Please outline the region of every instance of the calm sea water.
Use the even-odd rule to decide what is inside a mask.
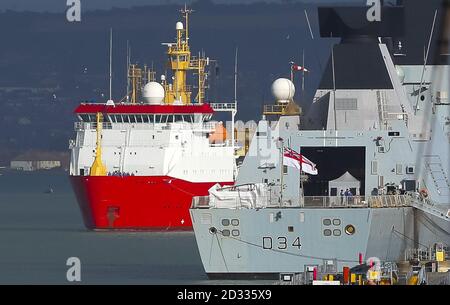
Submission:
[[[66,173],[59,171],[28,173],[4,172],[0,179],[0,284],[67,284],[66,275],[67,269],[66,262],[69,257],[78,257],[81,261],[81,279],[84,284],[240,284],[247,284],[251,282],[209,281],[204,273],[193,232],[173,233],[135,232],[126,233],[108,232],[91,232],[86,230]],[[51,186],[54,190],[53,194],[44,193]]]

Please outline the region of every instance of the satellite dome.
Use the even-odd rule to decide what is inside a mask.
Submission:
[[[272,85],[272,93],[276,100],[280,103],[288,103],[289,101],[293,99],[295,92],[295,87],[293,83],[288,79],[284,78],[280,78],[276,80],[275,80]]]
[[[147,103],[154,105],[162,104],[163,101],[165,96],[165,92],[163,86],[157,82],[149,82],[144,86],[143,93],[143,97]]]
[[[176,30],[183,30],[184,28],[183,23],[181,22],[177,22],[176,25]]]

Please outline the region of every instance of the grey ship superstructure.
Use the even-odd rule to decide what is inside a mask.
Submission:
[[[195,197],[191,210],[191,216],[199,250],[206,273],[211,277],[266,276],[288,272],[299,273],[329,261],[335,262],[339,270],[344,266],[352,267],[372,257],[384,262],[401,262],[410,249],[432,249],[437,242],[447,248],[450,243],[450,109],[448,97],[450,72],[447,58],[435,53],[423,70],[424,62],[408,63],[397,39],[403,35],[404,14],[403,7],[383,7],[384,21],[376,25],[362,20],[353,28],[346,24],[346,17],[356,15],[365,18],[366,8],[318,8],[322,37],[342,37],[341,44],[335,45],[309,114],[301,126],[298,116],[283,116],[273,125],[264,119],[260,121],[248,153],[241,167],[235,188],[212,189],[209,197]],[[302,174],[295,168],[282,166],[283,147],[289,147],[304,155],[316,164],[319,172],[316,176]],[[352,197],[340,196],[340,190],[353,189]],[[393,18],[397,29],[392,33]],[[429,37],[415,37],[425,41]]]

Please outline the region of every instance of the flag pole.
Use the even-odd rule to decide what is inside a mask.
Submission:
[[[301,195],[300,199],[303,198],[304,198],[304,188],[302,176],[302,161],[303,157],[302,156],[301,147],[299,147],[299,153],[301,158],[300,163],[300,168],[299,177],[300,181]]]
[[[280,169],[281,167],[280,175],[281,173],[280,180],[280,206],[282,206],[283,202],[283,185],[284,167],[284,143],[283,139],[281,139],[280,156]]]

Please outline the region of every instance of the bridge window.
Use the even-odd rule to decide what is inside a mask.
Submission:
[[[142,123],[143,121],[142,115],[136,115],[136,122],[138,123]]]
[[[136,116],[135,115],[131,115],[129,116],[130,122],[131,123],[136,123]]]
[[[89,122],[89,115],[85,114],[81,115],[80,116],[81,120],[84,122]]]
[[[183,122],[184,120],[183,116],[181,115],[175,115],[174,117],[174,121],[177,122]]]
[[[122,116],[123,118],[123,122],[126,123],[130,123],[130,119],[128,115],[124,115]]]
[[[203,117],[203,116],[196,114],[198,115],[194,115],[193,117],[194,123],[200,123],[202,121]]]

